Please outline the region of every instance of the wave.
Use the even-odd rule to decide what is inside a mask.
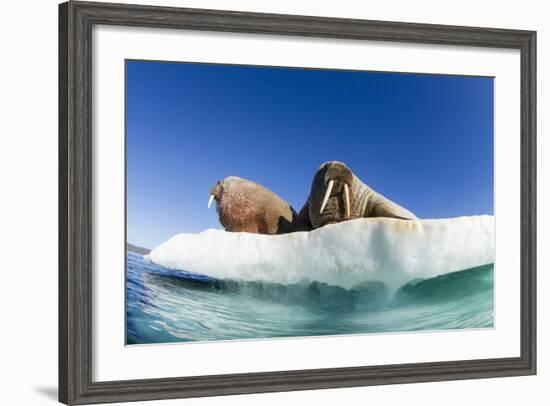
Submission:
[[[193,274],[172,272],[164,269],[148,271],[147,286],[161,285],[166,287],[166,291],[173,292],[179,288],[204,292],[243,296],[269,302],[287,305],[312,306],[328,310],[347,308],[352,309],[372,310],[415,305],[432,305],[458,301],[471,300],[476,296],[492,295],[493,287],[493,264],[450,273],[427,279],[410,281],[391,294],[388,288],[379,282],[366,282],[348,289],[319,282],[288,284],[226,280],[218,280],[204,277],[200,278]]]
[[[316,282],[348,289],[367,283],[381,283],[393,292],[408,282],[417,279],[426,279],[449,273],[494,263],[494,216],[483,215],[432,220],[402,220],[386,218],[362,218],[330,225],[310,232],[300,232],[275,236],[245,233],[235,233],[211,229],[195,234],[179,234],[155,248],[145,258],[153,263],[171,269],[205,275],[220,280],[262,282],[286,285]]]

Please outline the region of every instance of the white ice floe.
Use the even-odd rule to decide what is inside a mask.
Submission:
[[[494,262],[494,216],[483,215],[444,219],[411,221],[383,218],[367,218],[348,221],[323,227],[314,231],[272,236],[246,233],[236,233],[210,229],[197,234],[179,234],[152,250],[147,259],[161,266],[198,273],[221,279],[256,281],[289,284],[306,280],[323,282],[348,289],[364,282],[382,282],[392,290],[413,279],[430,277],[492,263]]]

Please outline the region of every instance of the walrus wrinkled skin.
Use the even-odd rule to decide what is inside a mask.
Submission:
[[[217,204],[217,210],[220,222],[226,231],[237,232],[246,232],[264,234],[281,234],[305,229],[296,223],[297,213],[287,202],[265,187],[255,182],[235,176],[231,176],[217,182],[210,190],[210,199],[208,205],[209,209],[214,199]]]
[[[364,183],[343,163],[336,161],[330,161],[321,165],[317,171],[312,182],[310,194],[296,221],[297,223],[309,225],[313,230],[325,225],[362,217],[386,217],[410,220],[417,218],[413,213],[378,193]]]

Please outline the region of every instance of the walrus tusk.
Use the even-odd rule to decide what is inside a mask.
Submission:
[[[320,213],[322,213],[327,203],[332,190],[334,184],[334,180],[330,180],[328,185],[327,190],[325,195],[320,209]]]
[[[211,206],[214,199],[214,195],[210,195],[208,203],[208,208],[209,210]]]
[[[344,187],[345,207],[345,218],[348,219],[350,218],[350,203],[349,192],[349,188],[347,183],[344,183]]]

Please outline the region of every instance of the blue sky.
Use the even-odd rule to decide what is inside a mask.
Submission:
[[[180,232],[199,232],[207,228],[220,228],[215,209],[207,210],[208,192],[217,180],[233,175],[251,179],[271,189],[299,211],[308,195],[313,175],[320,164],[328,160],[342,160],[369,186],[409,209],[422,218],[436,218],[493,213],[493,78],[305,69],[140,61],[127,61],[126,91],[127,195],[127,241],[151,248]]]

